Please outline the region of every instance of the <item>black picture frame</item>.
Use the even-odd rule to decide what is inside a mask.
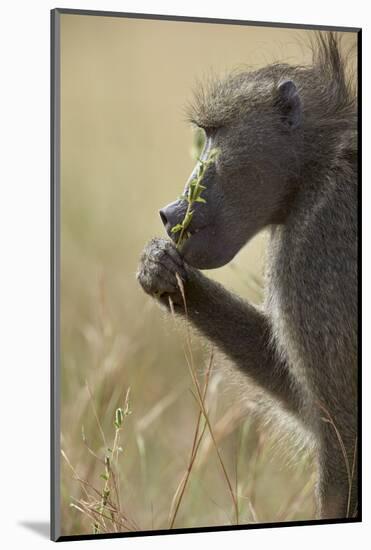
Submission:
[[[362,28],[319,25],[269,22],[227,19],[134,13],[56,8],[51,11],[51,130],[50,134],[51,150],[51,219],[50,223],[51,261],[51,372],[51,481],[51,540],[56,541],[67,541],[135,537],[170,534],[246,530],[296,526],[304,526],[362,522],[362,413],[361,329],[358,333],[359,357],[358,382],[358,434],[357,448],[359,495],[359,503],[358,514],[356,518],[298,521],[291,521],[283,523],[264,523],[245,525],[140,531],[134,532],[61,536],[59,512],[60,488],[60,368],[59,364],[60,358],[60,232],[60,18],[63,14],[155,20],[177,21],[213,24],[257,26],[275,28],[349,32],[357,33],[358,103],[358,199],[359,210],[358,227],[359,231],[358,246],[358,305],[359,329],[361,328],[362,306],[361,302],[362,270],[361,248],[362,244],[362,218],[361,214],[362,194],[362,160],[361,156],[362,146]]]

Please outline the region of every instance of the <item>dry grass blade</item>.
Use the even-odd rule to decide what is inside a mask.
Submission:
[[[82,489],[88,498],[92,498],[91,497],[87,491],[86,486],[90,485],[82,479],[77,473],[75,469],[68,458],[64,450],[62,448],[61,450],[61,454],[64,459],[69,467],[73,473],[75,479],[81,484],[82,488]],[[98,495],[100,494],[97,490]]]
[[[254,522],[257,523],[259,523],[259,519],[254,506],[250,499],[248,499],[248,504],[249,510]]]
[[[234,432],[244,416],[244,413],[241,408],[240,404],[232,406],[224,414],[215,424],[213,428],[215,441],[219,444],[221,442],[229,435]],[[209,455],[212,450],[213,444],[212,440],[209,439],[203,447],[202,454],[199,458],[200,465],[206,463]]]
[[[106,531],[106,527],[104,523],[100,522],[97,518],[96,515],[87,510],[85,506],[84,506],[80,504],[72,503],[71,502],[70,507],[75,509],[77,510],[91,519],[93,523],[93,525],[97,525],[101,531]]]
[[[322,417],[323,421],[330,424],[333,428],[335,432],[344,460],[345,465],[348,479],[348,487],[347,510],[346,516],[348,519],[350,512],[350,506],[352,490],[353,475],[353,471],[355,463],[355,451],[353,461],[352,470],[351,470],[348,457],[343,440],[339,431],[332,417],[329,412],[323,404],[318,403],[319,408],[326,414],[326,417]]]
[[[174,404],[181,394],[184,386],[176,388],[157,402],[137,423],[137,427],[140,432],[143,432],[149,428],[159,417],[165,413],[168,408]]]
[[[303,503],[313,489],[314,481],[314,476],[312,476],[297,494],[293,494],[285,506],[285,510],[278,514],[277,520],[278,522],[287,521],[294,519],[294,516],[300,508]]]
[[[83,441],[89,452],[99,464],[104,464],[104,472],[100,476],[104,482],[103,489],[99,490],[90,483],[79,476],[66,454],[62,449],[61,454],[72,471],[75,479],[80,483],[85,498],[74,499],[70,506],[82,513],[92,521],[93,531],[96,534],[100,532],[113,532],[138,530],[137,523],[128,518],[121,508],[119,485],[118,479],[119,475],[118,460],[119,453],[121,452],[120,441],[120,435],[125,417],[131,412],[129,406],[129,397],[130,389],[127,390],[124,402],[124,406],[116,409],[114,422],[115,430],[115,434],[113,440],[112,449],[108,446],[106,438],[94,404],[92,393],[87,385],[95,416],[105,446],[104,453],[104,460],[100,457],[88,446],[84,432],[82,433]]]
[[[351,480],[351,486],[353,486],[354,477],[355,471],[356,459],[357,455],[357,451],[358,439],[356,435],[354,446],[353,459],[352,463]],[[356,517],[357,513],[357,504],[352,515],[352,517]],[[351,492],[349,495],[349,500],[350,500]],[[350,506],[350,501],[349,503]]]
[[[236,523],[238,522],[238,503],[227,471],[215,438],[212,426],[202,398],[202,394],[199,382],[197,378],[195,370],[192,346],[188,320],[188,312],[186,299],[183,282],[179,275],[176,273],[177,282],[182,296],[187,322],[186,325],[186,337],[187,351],[185,348],[185,356],[191,377],[196,390],[197,399],[198,403],[206,422],[218,459],[220,465],[231,497],[235,513]]]
[[[89,397],[93,410],[96,421],[103,440],[104,447],[107,448],[107,444],[104,432],[100,421],[97,412],[92,394],[87,379],[85,382]]]
[[[169,525],[171,530],[174,525],[185,491],[187,485],[190,478],[191,472],[197,456],[200,445],[206,430],[206,423],[204,426],[200,435],[199,433],[202,416],[202,412],[200,409],[198,416],[192,446],[189,463],[181,481],[174,495],[170,510],[169,519]],[[212,352],[206,373],[205,382],[202,397],[203,403],[205,403],[210,376],[213,363],[213,354]]]

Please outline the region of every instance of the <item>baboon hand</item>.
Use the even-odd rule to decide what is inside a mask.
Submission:
[[[187,274],[183,260],[172,242],[168,240],[160,238],[155,238],[148,243],[142,253],[137,273],[137,278],[143,289],[146,293],[168,303],[168,297],[170,296],[173,302],[178,305],[182,305],[182,297],[177,277],[177,273],[184,284],[187,279]]]

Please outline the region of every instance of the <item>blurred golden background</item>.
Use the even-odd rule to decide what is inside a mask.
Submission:
[[[141,250],[151,237],[165,235],[157,210],[180,195],[194,164],[191,155],[193,132],[185,121],[184,108],[199,78],[248,65],[255,68],[273,61],[307,64],[312,57],[304,42],[312,32],[251,26],[142,20],[62,14],[61,19],[61,441],[62,451],[61,522],[63,535],[131,529],[165,529],[169,527],[192,527],[314,518],[314,473],[309,459],[304,452],[290,460],[255,417],[243,411],[240,394],[218,367],[212,369],[206,402],[216,441],[237,502],[238,514],[207,428],[176,512],[180,485],[188,467],[199,410],[183,350],[186,337],[183,329],[161,311],[137,284],[135,274]],[[266,235],[258,235],[229,265],[208,274],[257,304],[262,298],[262,276]],[[192,340],[195,364],[202,383],[210,352],[195,336]],[[131,414],[125,414],[120,429],[114,426],[115,410],[125,406],[125,397],[130,387],[128,402]],[[112,471],[103,458],[112,454]],[[356,38],[348,33],[344,42],[345,46]],[[119,431],[120,445],[113,440]],[[104,491],[110,491],[104,503]]]

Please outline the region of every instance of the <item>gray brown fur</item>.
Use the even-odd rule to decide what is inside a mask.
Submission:
[[[355,454],[357,443],[357,203],[356,96],[337,37],[329,33],[319,33],[313,48],[313,64],[308,67],[295,67],[284,64],[275,64],[253,72],[244,72],[213,83],[198,93],[191,111],[192,120],[206,130],[207,138],[204,156],[211,147],[217,147],[221,154],[205,176],[205,204],[197,207],[190,228],[192,235],[179,252],[171,240],[153,239],[144,250],[138,271],[138,279],[144,290],[167,306],[170,295],[178,313],[185,315],[175,273],[183,278],[190,322],[232,359],[234,363],[301,423],[304,430],[310,432],[316,447],[320,474],[318,483],[319,515],[323,518],[340,518],[357,515],[357,461]],[[198,269],[217,267],[228,262],[251,237],[268,225],[270,230],[265,300],[262,308],[256,308],[207,278]],[[175,240],[170,228],[183,219],[185,206],[182,201],[176,201],[161,211],[168,233]]]

